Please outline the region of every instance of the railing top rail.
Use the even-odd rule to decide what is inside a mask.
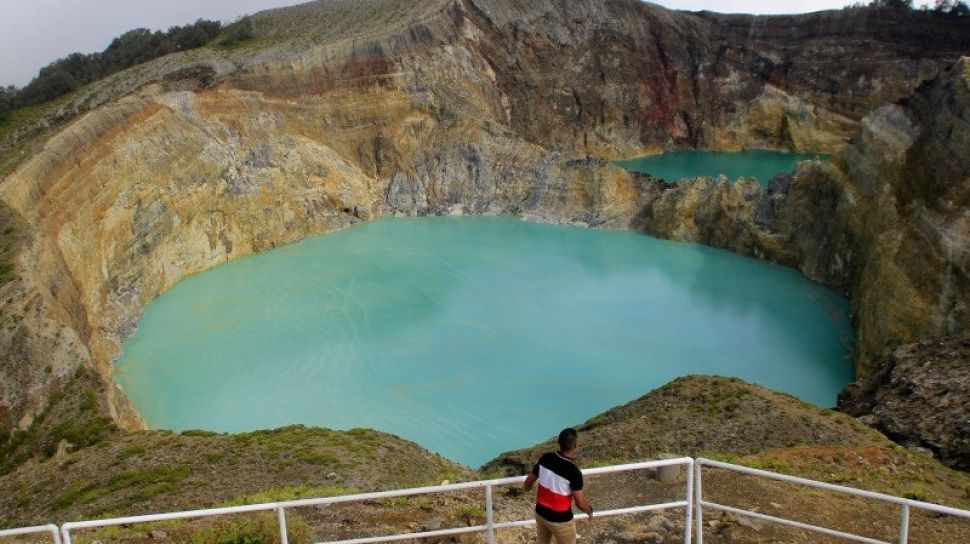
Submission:
[[[299,507],[314,506],[408,496],[518,484],[524,480],[525,476],[510,477],[414,488],[336,496],[293,500],[156,514],[151,514],[99,520],[81,521],[65,523],[60,528],[67,539],[70,530],[86,528],[245,513]],[[675,458],[584,469],[584,475],[592,475],[653,468],[675,465],[687,465],[691,468],[696,466],[699,475],[700,467],[707,466],[846,494],[959,517],[970,518],[970,510],[966,510],[823,482],[702,458],[679,457]],[[50,525],[0,530],[0,536],[11,536],[49,531],[58,534],[58,526]],[[688,477],[695,472],[689,469]]]
[[[666,466],[686,464],[689,465],[694,465],[694,459],[689,457],[679,457],[675,458],[625,464],[607,466],[607,467],[590,468],[582,470],[583,475],[591,475],[643,469],[648,468],[656,468]]]
[[[0,537],[16,536],[35,533],[50,532],[57,533],[58,527],[53,524],[48,524],[46,525],[17,528],[12,529],[0,530]]]
[[[511,477],[395,490],[328,497],[304,499],[186,511],[158,514],[151,514],[99,520],[71,522],[65,523],[62,527],[67,530],[127,524],[235,514],[298,507],[314,506],[424,494],[481,488],[489,486],[509,485],[523,482],[526,476]],[[582,471],[584,475],[592,475],[684,464],[693,465],[694,459],[687,457],[675,458],[586,469]]]
[[[970,511],[916,500],[898,497],[882,493],[874,492],[787,475],[698,457],[694,462],[699,466],[709,466],[726,470],[759,476],[768,478],[852,495],[867,498],[898,504],[965,518],[970,518]]]
[[[475,525],[477,526],[459,527],[429,531],[396,534],[332,541],[317,544],[370,544],[382,542],[392,542],[406,540],[422,539],[432,537],[453,535],[474,532],[482,532],[488,530],[488,525]],[[599,518],[611,516],[630,514],[658,510],[665,510],[674,508],[689,507],[688,500],[631,507],[614,509],[596,512],[594,517]],[[528,519],[496,523],[492,526],[497,529],[535,525],[535,519]],[[584,516],[580,516],[575,519],[583,522],[588,519]]]

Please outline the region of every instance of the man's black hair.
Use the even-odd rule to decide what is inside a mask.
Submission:
[[[578,438],[578,432],[573,428],[566,428],[559,433],[558,440],[560,451],[566,452],[571,450],[576,446]]]

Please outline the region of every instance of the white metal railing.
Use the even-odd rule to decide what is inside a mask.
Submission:
[[[61,544],[60,536],[56,525],[52,524],[46,525],[4,530],[0,530],[0,538],[18,536],[29,534],[42,533],[46,532],[51,533],[54,544]]]
[[[908,544],[910,509],[914,508],[969,519],[970,511],[841,486],[702,458],[695,459],[679,458],[610,466],[583,470],[584,476],[686,465],[686,500],[619,508],[594,513],[596,518],[675,508],[685,508],[684,544],[695,543],[703,544],[703,508],[710,508],[827,535],[870,544],[893,544],[869,537],[704,500],[702,493],[702,467],[709,467],[801,485],[899,505],[900,511],[898,544]],[[0,538],[35,533],[51,533],[54,544],[71,544],[71,532],[75,530],[180,519],[199,518],[264,511],[276,511],[281,544],[288,544],[285,510],[289,508],[316,506],[464,490],[484,489],[485,523],[473,526],[332,541],[326,544],[368,544],[470,533],[486,533],[488,544],[495,544],[495,530],[534,525],[534,519],[503,522],[495,522],[493,508],[493,487],[520,484],[525,477],[514,477],[389,491],[198,510],[65,523],[59,528],[54,524],[0,531]]]
[[[911,508],[915,508],[963,518],[970,519],[970,511],[919,501],[801,478],[702,458],[697,458],[694,465],[695,475],[694,505],[696,528],[696,544],[703,544],[703,507],[708,507],[769,522],[777,523],[827,535],[870,544],[893,544],[889,542],[871,538],[856,534],[773,516],[703,500],[701,480],[702,476],[702,467],[707,466],[739,473],[762,477],[894,504],[900,505],[900,518],[898,544],[907,544],[909,540],[909,516]]]
[[[506,478],[379,492],[229,507],[66,523],[61,526],[61,537],[63,544],[71,544],[71,534],[73,530],[181,519],[198,518],[264,511],[276,511],[279,525],[281,544],[288,544],[285,509],[290,508],[325,505],[463,490],[485,488],[485,524],[474,526],[333,541],[327,544],[368,544],[479,532],[486,532],[488,544],[495,544],[495,530],[532,525],[536,522],[532,519],[495,523],[493,514],[492,487],[523,483],[525,476]],[[596,512],[595,518],[682,507],[685,509],[685,544],[690,544],[691,539],[692,495],[693,491],[694,461],[688,457],[610,466],[583,470],[583,475],[592,475],[657,468],[667,466],[686,465],[686,500],[628,507]]]

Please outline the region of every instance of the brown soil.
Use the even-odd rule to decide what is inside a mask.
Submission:
[[[503,455],[479,471],[468,470],[390,435],[367,430],[341,432],[298,427],[244,434],[139,432],[110,438],[98,445],[30,462],[0,480],[0,506],[7,527],[99,516],[112,516],[378,490],[524,473],[540,451],[550,448],[550,443]],[[596,417],[580,427],[580,464],[585,467],[653,458],[665,454],[699,454],[752,467],[966,508],[970,506],[970,476],[895,444],[843,414],[812,407],[793,398],[733,379],[697,376],[679,379],[637,400]],[[288,510],[292,542],[309,542],[476,525],[484,520],[484,492],[472,491]],[[898,509],[881,503],[705,468],[704,499],[893,541],[898,529]],[[247,515],[197,521],[134,525],[78,533],[77,542],[144,543],[159,541],[206,543],[278,541],[274,517]],[[580,522],[581,542],[604,544],[683,541],[682,509]],[[657,482],[652,470],[588,477],[588,490],[596,510],[680,500],[686,495],[684,473],[674,483]],[[705,538],[710,542],[829,542],[823,536],[705,509]],[[970,522],[913,511],[910,542],[970,542]],[[531,497],[510,486],[495,490],[495,519],[500,522],[531,517]],[[499,530],[499,543],[532,542],[533,529]],[[484,535],[468,535],[447,541],[485,543]]]

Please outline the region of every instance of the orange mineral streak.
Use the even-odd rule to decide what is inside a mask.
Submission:
[[[4,181],[1,197],[47,239],[77,291],[78,323],[93,366],[108,380],[111,363],[144,304],[182,278],[227,260],[344,227],[355,221],[379,216],[389,177],[399,171],[416,178],[411,156],[430,143],[433,122],[426,103],[416,102],[400,89],[383,85],[364,85],[295,97],[221,87],[197,92],[166,92],[154,85],[83,116],[48,141],[42,150]]]

